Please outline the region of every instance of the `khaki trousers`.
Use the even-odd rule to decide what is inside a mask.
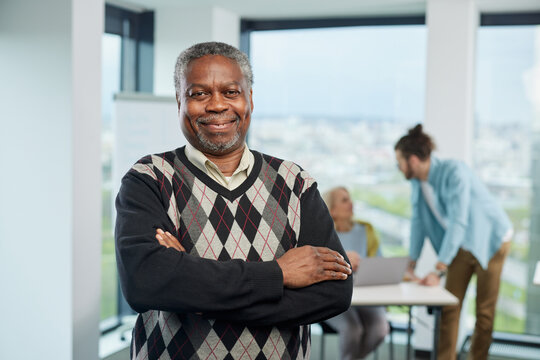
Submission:
[[[502,270],[505,258],[510,250],[510,242],[505,242],[489,262],[487,269],[483,269],[475,257],[468,251],[461,249],[449,266],[446,283],[446,289],[457,297],[459,301],[457,306],[443,307],[442,311],[438,355],[438,360],[456,360],[456,344],[458,335],[459,321],[462,304],[468,285],[473,274],[477,274],[476,311],[476,322],[468,359],[479,360],[484,360],[488,358],[488,353],[492,338],[492,332]]]

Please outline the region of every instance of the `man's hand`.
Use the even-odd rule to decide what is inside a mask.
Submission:
[[[430,272],[427,276],[423,278],[420,282],[421,285],[430,286],[434,286],[439,285],[440,281],[440,280],[439,276],[435,273],[434,272]]]
[[[352,271],[355,272],[357,271],[361,258],[359,254],[355,251],[349,250],[351,251],[346,251],[346,254],[350,262],[351,268],[352,266]]]
[[[156,228],[156,234],[155,236],[159,243],[164,246],[168,248],[173,248],[180,252],[185,252],[185,249],[180,243],[173,235],[158,228],[157,230]]]
[[[420,284],[428,286],[434,286],[439,285],[440,282],[441,274],[445,274],[448,270],[448,266],[445,264],[441,262],[437,262],[436,267],[436,271],[432,272],[429,273],[425,278],[420,281]]]
[[[437,262],[436,266],[436,270],[442,271],[446,271],[448,270],[448,266],[444,263],[439,261],[440,262]]]
[[[342,255],[335,251],[324,247],[303,246],[288,250],[281,258],[277,259],[278,264],[283,272],[283,278],[284,286],[290,288],[299,288],[306,287],[312,284],[328,280],[345,280],[352,272],[350,266],[344,259]]]

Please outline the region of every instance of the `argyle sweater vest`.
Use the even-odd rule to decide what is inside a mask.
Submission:
[[[162,202],[176,231],[175,235],[190,255],[221,261],[240,259],[250,262],[270,261],[280,257],[288,250],[297,245],[297,237],[300,227],[300,201],[302,194],[314,183],[308,174],[295,164],[254,152],[256,163],[246,181],[236,189],[230,191],[222,187],[188,161],[184,153],[184,149],[146,157],[133,166],[130,172],[149,177],[159,184]],[[249,327],[241,324],[206,318],[195,313],[179,313],[152,310],[139,314],[133,332],[131,353],[133,359],[307,359],[310,352],[310,325],[291,327]]]

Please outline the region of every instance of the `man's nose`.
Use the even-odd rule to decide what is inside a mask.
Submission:
[[[218,112],[216,113],[222,112],[228,109],[229,106],[226,100],[222,94],[218,93],[212,95],[207,104],[206,109],[209,112]]]

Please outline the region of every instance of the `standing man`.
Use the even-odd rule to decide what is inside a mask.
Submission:
[[[351,270],[333,226],[333,222],[312,178],[296,164],[250,150],[245,143],[253,109],[252,90],[252,71],[247,56],[230,45],[212,42],[193,45],[179,55],[175,71],[175,83],[180,123],[188,145],[169,152],[145,157],[138,161],[124,177],[117,199],[116,247],[118,268],[123,292],[130,306],[140,313],[133,331],[131,359],[306,359],[310,353],[310,324],[333,316],[348,309],[352,293]]]
[[[431,155],[435,145],[430,137],[422,131],[420,123],[399,140],[395,146],[396,159],[400,170],[412,186],[412,207],[410,253],[412,272],[422,249],[425,237],[429,238],[439,258],[435,269],[420,281],[425,285],[438,285],[441,277],[446,275],[446,289],[456,296],[460,301],[458,306],[444,307],[442,313],[440,340],[438,352],[439,359],[456,360],[456,346],[462,302],[472,275],[477,274],[476,323],[469,355],[474,360],[487,359],[492,337],[493,325],[503,263],[510,249],[510,242],[512,234],[512,225],[506,214],[487,189],[464,163],[454,160],[441,160]]]

